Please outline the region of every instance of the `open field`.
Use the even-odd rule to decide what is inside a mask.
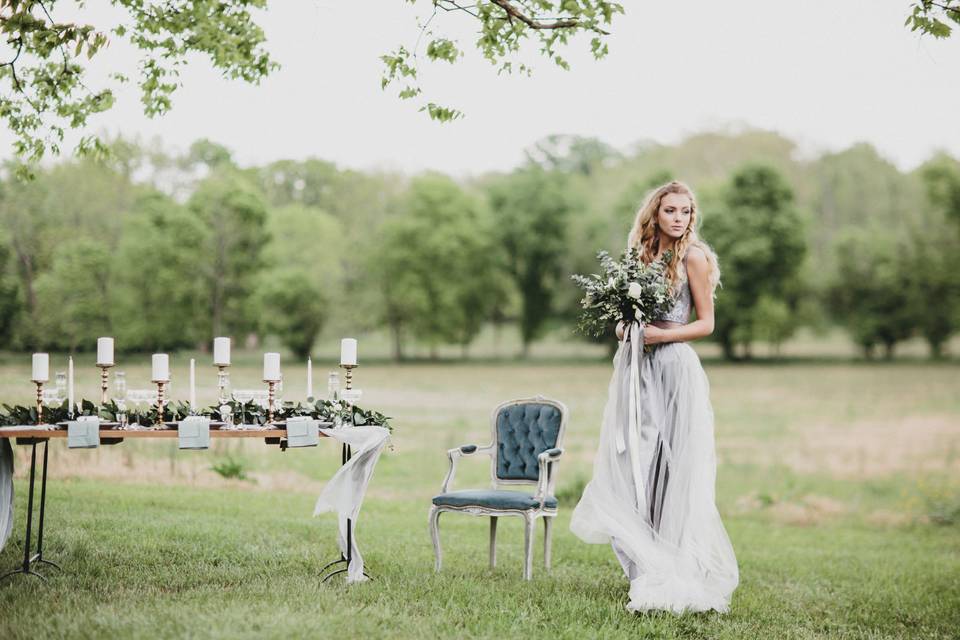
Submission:
[[[601,358],[577,361],[566,355],[549,360],[362,366],[356,374],[364,401],[394,417],[393,450],[385,452],[372,482],[357,533],[375,581],[351,588],[317,585],[316,572],[333,553],[334,517],[310,518],[314,498],[339,461],[333,445],[282,453],[257,442],[217,442],[209,452],[178,452],[173,442],[133,442],[91,451],[67,451],[62,443],[53,444],[46,553],[68,569],[42,586],[21,577],[0,587],[0,637],[332,637],[395,636],[515,637],[531,634],[562,637],[951,638],[960,624],[960,367],[956,362],[933,364],[913,359],[889,364],[807,361],[734,365],[705,360],[715,412],[719,460],[717,499],[740,563],[741,581],[728,616],[630,616],[623,611],[627,586],[609,547],[584,545],[566,530],[573,499],[589,472],[611,366]],[[561,513],[555,532],[553,573],[546,575],[535,559],[533,583],[520,581],[522,530],[518,519],[502,525],[498,569],[486,568],[484,521],[450,515],[442,519],[446,569],[434,575],[425,512],[446,471],[445,450],[461,443],[489,441],[489,412],[498,401],[540,393],[565,401],[572,417],[560,469]],[[28,402],[28,357],[0,358],[0,402]],[[18,518],[13,539],[0,555],[0,569],[15,566],[21,546],[27,448],[18,448]],[[258,387],[257,354],[239,352],[233,378],[237,388]],[[489,471],[482,461],[464,461],[458,472],[457,487],[481,486]],[[252,480],[224,479],[209,467],[227,458],[239,462]],[[285,361],[287,398],[303,395],[302,369]],[[187,353],[174,358],[175,397],[185,396]],[[146,386],[148,357],[126,369],[131,388]],[[93,396],[96,371],[78,373],[82,396]],[[204,370],[200,401],[213,400],[214,375]],[[315,382],[324,384],[326,365],[315,366]]]

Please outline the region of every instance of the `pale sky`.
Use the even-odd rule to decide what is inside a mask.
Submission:
[[[136,87],[121,88],[114,109],[95,120],[94,128],[149,138],[159,135],[168,148],[181,151],[202,136],[231,147],[241,164],[257,164],[283,158],[321,157],[352,168],[390,168],[413,172],[431,168],[460,176],[516,166],[531,143],[553,132],[595,136],[623,150],[642,139],[671,143],[700,130],[747,126],[776,130],[798,141],[807,153],[841,149],[860,141],[868,142],[903,169],[913,168],[939,147],[960,156],[960,32],[946,42],[916,35],[903,26],[910,0],[689,0],[682,2],[625,0],[626,14],[614,21],[608,59],[593,62],[584,40],[563,52],[574,68],[566,73],[530,52],[523,59],[536,67],[532,78],[501,76],[472,49],[473,25],[469,17],[443,13],[434,26],[459,40],[468,55],[456,65],[423,65],[422,87],[430,99],[466,111],[466,119],[445,125],[432,122],[411,103],[398,100],[393,89],[380,91],[381,55],[401,44],[412,47],[418,35],[416,17],[430,10],[426,0],[411,8],[405,1],[275,0],[262,16],[269,49],[282,67],[259,86],[221,79],[201,57],[190,63],[169,115],[152,120],[143,115]],[[108,70],[136,71],[129,51],[115,43],[99,59],[88,86],[95,87]],[[0,155],[10,157],[9,132],[2,132]],[[60,4],[58,19],[69,18],[68,5]],[[110,17],[89,1],[87,12]]]

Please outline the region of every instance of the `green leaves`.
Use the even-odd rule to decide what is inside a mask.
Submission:
[[[922,1],[913,3],[911,12],[905,20],[904,25],[909,26],[911,31],[942,39],[949,37],[952,33],[952,27],[944,21],[950,21],[956,24],[960,24],[960,1],[954,0],[920,0]]]
[[[668,306],[671,300],[669,286],[664,276],[664,267],[671,259],[672,252],[666,251],[661,259],[648,265],[641,261],[636,248],[625,250],[619,260],[615,260],[605,251],[598,252],[597,256],[602,270],[602,274],[572,275],[570,279],[585,292],[581,302],[582,311],[577,328],[586,335],[600,337],[619,321],[631,322],[635,318],[647,322],[657,318]],[[637,285],[633,296],[628,295],[633,284]]]
[[[281,421],[291,416],[308,416],[323,421],[360,426],[383,426],[392,432],[391,418],[379,412],[340,401],[319,400],[314,402],[301,403],[285,402],[275,410],[275,420]],[[80,403],[80,416],[98,415],[104,421],[115,422],[120,413],[124,414],[128,423],[149,426],[157,424],[157,406],[120,408],[113,399],[99,406],[84,398]],[[232,399],[228,403],[235,421],[245,424],[265,424],[268,418],[267,410],[253,400],[242,402]],[[0,413],[0,426],[31,425],[38,423],[36,406],[9,405],[5,403]],[[191,407],[186,402],[172,401],[164,404],[163,421],[173,422],[183,420],[191,414]],[[43,421],[46,425],[68,420],[68,403],[65,399],[59,407],[44,406]],[[216,419],[219,415],[219,406],[201,408],[198,413]]]
[[[594,33],[590,43],[591,51],[596,59],[606,56],[609,51],[604,39],[615,15],[624,13],[622,3],[599,0],[486,0],[468,5],[449,0],[432,0],[432,13],[420,26],[420,32],[412,51],[402,46],[390,54],[380,57],[386,67],[380,82],[383,89],[394,83],[402,85],[397,95],[402,99],[410,99],[421,95],[422,91],[417,81],[418,45],[425,35],[430,40],[426,46],[426,59],[454,64],[464,54],[455,42],[428,29],[445,15],[467,16],[478,24],[479,33],[475,43],[476,50],[497,69],[497,74],[518,72],[530,76],[531,68],[523,63],[515,63],[513,59],[527,41],[538,43],[541,55],[563,69],[569,69],[569,62],[559,54],[559,49],[567,45],[570,37],[579,33]],[[460,110],[427,100],[419,108],[419,112],[426,112],[431,119],[445,123],[464,116]]]
[[[14,56],[0,65],[0,85],[8,85],[0,100],[0,116],[14,136],[13,151],[27,165],[37,164],[48,152],[58,156],[65,129],[84,129],[91,115],[109,110],[115,102],[111,87],[91,88],[85,84],[86,64],[109,43],[108,35],[92,24],[55,22],[53,3],[43,4],[38,0],[6,1],[2,5],[10,12],[0,23],[0,33],[15,50]],[[129,17],[129,23],[112,28],[112,36],[125,39],[144,54],[140,62],[141,99],[147,116],[161,115],[172,109],[172,95],[179,86],[179,69],[191,54],[204,54],[225,76],[255,83],[277,68],[263,47],[265,36],[253,19],[250,9],[264,9],[266,0],[171,0],[161,4],[143,0],[110,0]],[[75,151],[81,154],[106,152],[106,146],[85,135]],[[18,169],[17,175],[23,179],[32,175],[28,165]],[[121,84],[127,79],[119,74],[110,74],[110,79]]]

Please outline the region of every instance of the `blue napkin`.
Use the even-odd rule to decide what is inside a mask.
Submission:
[[[210,422],[210,418],[205,416],[188,416],[178,424],[178,430],[179,449],[208,449],[210,442],[210,434],[209,430]]]
[[[68,448],[96,448],[100,445],[99,434],[99,426],[100,420],[98,416],[79,416],[77,420],[68,422]]]
[[[287,441],[287,446],[291,448],[298,447],[302,447],[317,446],[319,442],[319,425],[318,421],[306,416],[289,417],[286,421]]]

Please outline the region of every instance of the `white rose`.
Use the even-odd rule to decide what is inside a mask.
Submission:
[[[631,282],[628,289],[627,293],[628,297],[636,299],[640,299],[642,292],[642,287],[636,282]]]

